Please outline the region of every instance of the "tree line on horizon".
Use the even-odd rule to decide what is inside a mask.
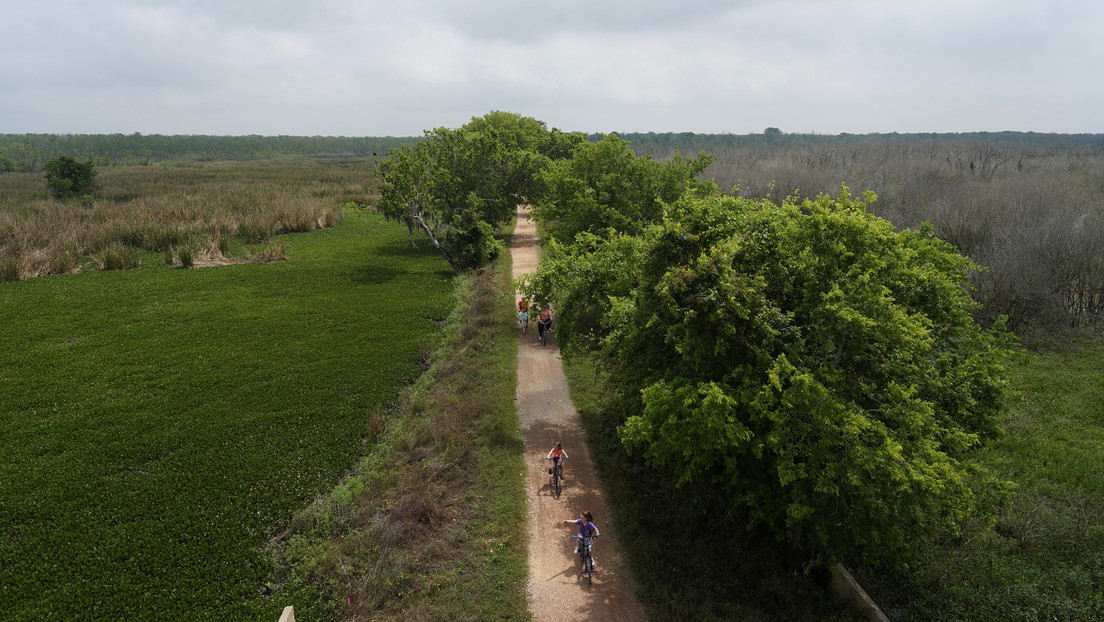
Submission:
[[[63,155],[102,166],[185,160],[234,160],[297,156],[318,157],[387,155],[394,149],[424,141],[424,136],[384,137],[261,135],[167,135],[134,133],[129,134],[0,133],[0,172],[41,170],[45,162]],[[917,145],[927,143],[985,145],[1028,152],[1034,155],[1074,153],[1086,155],[1104,155],[1104,134],[1081,133],[1071,134],[1025,132],[906,133],[837,134],[787,133],[770,126],[760,133],[748,134],[676,132],[610,132],[631,144],[636,155],[664,158],[675,152],[692,153],[760,147],[785,148],[882,144]],[[591,133],[585,137],[591,142],[598,142],[607,134]]]
[[[246,135],[242,136],[131,134],[0,134],[0,172],[27,172],[40,170],[46,162],[63,155],[99,166],[142,164],[164,161],[200,161],[265,159],[280,157],[357,157],[383,155],[400,146],[421,141],[419,137],[361,137],[275,136]]]

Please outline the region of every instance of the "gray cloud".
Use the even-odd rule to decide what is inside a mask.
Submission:
[[[127,132],[162,133],[412,135],[437,125],[455,126],[495,108],[520,112],[568,130],[756,132],[767,126],[820,132],[1023,130],[1102,133],[1104,124],[1096,112],[1104,98],[1103,14],[1095,0],[970,1],[933,0],[911,4],[863,0],[720,1],[692,0],[687,3],[566,0],[552,5],[500,0],[473,0],[463,3],[417,0],[405,4],[324,0],[314,2],[217,0],[58,2],[47,5],[0,0],[0,10],[13,25],[0,44],[0,132]]]

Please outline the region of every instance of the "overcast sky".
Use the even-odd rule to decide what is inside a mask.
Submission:
[[[525,0],[363,0],[0,0],[0,133],[107,133],[261,135],[410,136],[438,126],[457,127],[494,109],[520,113],[566,131],[757,133],[765,128],[822,133],[1016,131],[1104,133],[1104,3],[1099,0],[565,0],[538,3]]]

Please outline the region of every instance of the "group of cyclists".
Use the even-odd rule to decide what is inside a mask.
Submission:
[[[578,519],[569,519],[561,521],[563,525],[576,525],[578,529],[578,542],[574,551],[581,559],[585,558],[586,548],[590,547],[594,538],[600,536],[600,531],[593,521],[592,514],[588,511],[583,511]],[[551,304],[545,303],[537,320],[539,334],[542,338],[545,333],[551,329],[554,317],[553,309]],[[548,470],[549,475],[558,467],[562,469],[562,463],[569,457],[564,449],[561,442],[557,442],[548,453],[547,459],[552,461],[552,465]],[[525,325],[529,317],[529,304],[524,298],[517,301],[519,324]],[[584,560],[583,572],[587,571]]]
[[[550,303],[545,303],[543,308],[540,313],[537,320],[538,325],[539,337],[543,337],[545,333],[551,329],[554,317],[552,306]],[[518,311],[519,323],[524,325],[529,318],[529,311],[528,302],[523,298],[518,301]]]
[[[580,555],[580,559],[585,559],[585,552],[584,547],[590,547],[594,538],[601,536],[598,528],[593,522],[592,514],[588,511],[583,511],[578,519],[569,519],[561,521],[563,525],[575,524],[578,528],[578,543],[573,553]],[[562,463],[569,457],[564,449],[561,442],[557,442],[548,453],[547,459],[552,461],[552,465],[548,470],[549,475],[557,467],[561,468],[562,474]],[[583,572],[587,571],[584,560]]]

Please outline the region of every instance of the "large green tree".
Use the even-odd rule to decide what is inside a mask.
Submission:
[[[900,232],[868,211],[844,189],[839,197],[779,205],[725,196],[683,196],[637,232],[579,236],[574,245],[552,245],[547,260],[525,287],[535,296],[557,293],[561,346],[595,352],[612,372],[629,412],[618,433],[628,448],[704,495],[722,501],[733,517],[762,528],[821,562],[843,556],[897,556],[919,537],[956,532],[967,520],[988,518],[1007,486],[977,470],[969,452],[999,433],[1005,390],[1000,362],[1009,349],[1004,332],[982,330],[970,318],[974,305],[963,286],[972,263],[925,230]]]
[[[56,198],[65,198],[81,194],[94,189],[94,180],[97,173],[91,161],[82,163],[68,156],[60,156],[48,161],[44,164],[47,186]]]
[[[620,232],[634,232],[661,217],[663,203],[674,201],[687,192],[707,194],[717,189],[712,182],[697,179],[712,160],[711,156],[701,155],[697,158],[685,158],[678,154],[663,162],[635,155],[628,142],[614,135],[607,135],[595,143],[588,142],[576,144],[570,156],[558,159],[541,171],[538,177],[541,191],[533,216],[547,224],[549,235],[563,242],[570,242],[580,233],[592,233],[600,236],[611,229]]]
[[[543,122],[511,113],[493,112],[457,129],[440,128],[426,132],[426,140],[414,146],[404,146],[380,162],[377,169],[381,179],[381,198],[376,208],[387,217],[404,221],[413,235],[417,231],[425,234],[457,272],[470,269],[494,258],[503,250],[502,243],[494,237],[495,230],[513,218],[518,204],[526,201],[537,192],[536,176],[554,157],[570,152],[570,145],[585,140],[582,136],[547,130]]]

